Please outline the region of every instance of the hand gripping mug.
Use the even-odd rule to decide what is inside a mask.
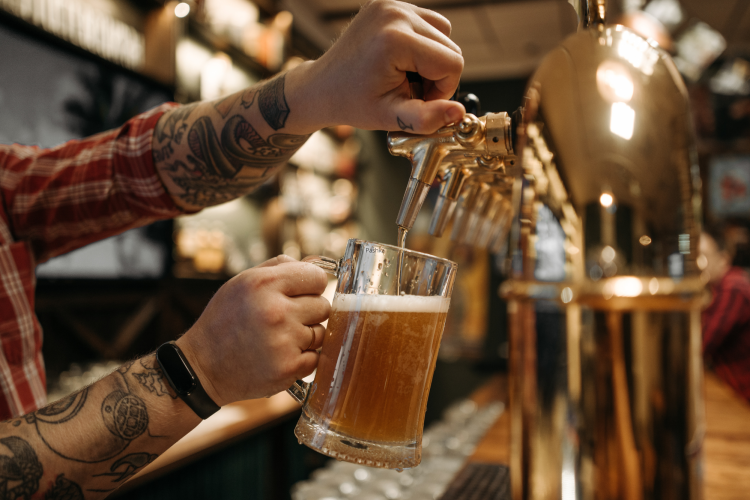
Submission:
[[[421,443],[426,404],[458,264],[451,261],[389,245],[357,240],[349,240],[344,257],[338,261],[321,256],[305,259],[339,278],[314,382],[310,384],[299,381],[287,391],[304,406],[295,433],[300,442],[319,452],[337,459],[374,467],[402,469],[417,466],[421,460]]]

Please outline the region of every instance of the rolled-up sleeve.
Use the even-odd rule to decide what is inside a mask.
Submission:
[[[24,240],[29,243],[37,263],[87,244],[157,220],[169,218],[182,213],[164,187],[154,167],[151,144],[154,128],[162,114],[178,105],[168,103],[131,119],[119,128],[84,139],[71,141],[50,149],[16,145],[0,147],[0,190],[7,227],[13,240]]]

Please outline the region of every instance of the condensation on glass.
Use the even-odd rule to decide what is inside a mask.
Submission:
[[[295,433],[301,443],[334,458],[373,467],[403,469],[417,466],[421,460],[421,443],[427,399],[448,309],[457,267],[452,261],[393,246],[359,240],[349,240],[344,257],[338,261],[322,257],[307,260],[339,278],[314,381],[310,384],[299,381],[289,389],[290,394],[304,404]]]

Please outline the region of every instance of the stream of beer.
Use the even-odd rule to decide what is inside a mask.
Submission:
[[[399,254],[398,271],[396,281],[397,290],[397,295],[401,296],[401,278],[403,262],[403,251],[405,248],[406,234],[407,236],[408,229],[398,225],[398,235],[397,239],[398,245],[400,249]]]

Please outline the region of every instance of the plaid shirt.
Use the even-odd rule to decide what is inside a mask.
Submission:
[[[719,377],[731,386],[746,399],[750,402],[750,281],[747,274],[740,268],[732,267],[717,285],[712,287],[714,301],[703,311],[703,351],[707,361]]]
[[[75,140],[50,149],[16,145],[0,147],[0,420],[27,413],[46,404],[44,364],[41,353],[42,331],[34,311],[35,266],[53,257],[132,228],[177,215],[180,211],[164,188],[155,170],[151,152],[152,132],[160,116],[175,104],[166,104],[130,120],[118,129],[81,140]]]

